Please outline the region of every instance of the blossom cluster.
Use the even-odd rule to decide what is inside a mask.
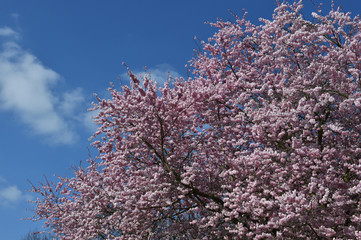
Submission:
[[[89,167],[77,169],[73,178],[60,178],[58,183],[47,182],[40,186],[34,186],[33,191],[43,195],[36,201],[35,220],[42,220],[62,239],[361,239],[361,23],[359,17],[352,18],[350,14],[334,8],[326,15],[313,13],[313,22],[305,20],[301,12],[302,1],[291,4],[283,3],[276,8],[272,20],[260,19],[263,23],[257,26],[246,20],[246,15],[233,21],[218,21],[212,24],[218,31],[206,42],[202,42],[203,48],[191,62],[193,77],[186,79],[171,79],[161,87],[147,74],[140,79],[129,70],[131,84],[119,90],[110,87],[111,99],[99,99],[94,108],[100,112],[95,121],[100,125],[92,143],[99,151],[98,159],[89,160]]]

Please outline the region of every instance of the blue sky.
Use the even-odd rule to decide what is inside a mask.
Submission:
[[[40,224],[19,220],[32,214],[25,209],[34,207],[25,201],[35,197],[25,190],[31,187],[27,179],[36,184],[43,179],[43,174],[50,177],[56,174],[62,176],[71,176],[71,167],[88,158],[88,147],[92,154],[97,154],[90,147],[88,140],[95,128],[87,111],[94,99],[93,92],[107,98],[106,90],[110,82],[119,83],[118,76],[125,85],[128,81],[124,74],[126,69],[121,65],[124,61],[134,72],[142,72],[146,65],[156,80],[162,81],[169,71],[174,76],[185,76],[185,64],[192,58],[195,45],[194,36],[205,41],[216,30],[203,23],[207,21],[214,21],[219,17],[225,19],[233,18],[228,9],[241,16],[242,8],[249,12],[248,19],[257,24],[258,17],[271,18],[276,2],[272,0],[234,0],[212,1],[208,0],[158,1],[127,1],[117,0],[97,1],[93,0],[63,1],[35,0],[0,0],[0,134],[0,164],[0,239],[17,240],[35,228],[41,229]],[[354,15],[361,13],[361,3],[357,0],[348,0],[341,2],[345,11],[351,11]],[[315,10],[310,0],[304,0],[306,16],[310,16],[310,12]],[[329,1],[324,0],[324,5],[329,6]]]

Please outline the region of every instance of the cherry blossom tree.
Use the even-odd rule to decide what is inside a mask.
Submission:
[[[42,220],[62,239],[361,239],[361,20],[333,7],[329,14],[313,13],[310,22],[301,13],[302,1],[291,4],[282,3],[275,9],[272,20],[261,19],[262,24],[255,25],[246,20],[246,14],[241,18],[235,17],[234,21],[218,21],[212,24],[218,31],[206,42],[202,42],[203,48],[191,62],[193,78],[170,80],[161,87],[147,74],[139,78],[129,70],[131,84],[118,90],[113,86],[109,89],[112,99],[97,99],[94,109],[100,111],[95,120],[99,127],[93,138],[93,145],[100,151],[97,159],[90,159],[87,167],[78,167],[73,178],[59,178],[58,182],[47,181],[39,186],[34,186],[33,191],[40,194],[36,204],[34,220]]]

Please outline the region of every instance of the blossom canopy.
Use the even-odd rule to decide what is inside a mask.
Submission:
[[[99,156],[85,168],[79,167],[72,178],[60,178],[58,183],[47,182],[32,189],[42,196],[36,201],[35,220],[42,220],[62,239],[332,239],[361,239],[361,20],[334,7],[326,16],[314,12],[312,21],[305,20],[301,12],[302,1],[291,4],[281,3],[275,10],[272,20],[261,19],[262,25],[255,25],[246,20],[246,15],[233,21],[220,21],[210,24],[218,30],[207,42],[202,42],[203,48],[191,62],[193,76],[188,79],[171,79],[161,87],[147,74],[139,78],[129,70],[131,85],[122,87],[120,91],[110,87],[111,99],[97,99],[94,109],[100,111],[95,121],[100,125],[92,143],[99,151]]]

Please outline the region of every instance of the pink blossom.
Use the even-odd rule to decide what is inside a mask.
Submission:
[[[282,3],[275,10],[272,20],[261,19],[263,25],[255,26],[244,18],[237,18],[234,22],[220,20],[212,24],[218,31],[203,46],[203,51],[191,61],[194,75],[189,79],[173,79],[160,88],[147,74],[140,80],[129,70],[131,85],[118,90],[110,87],[111,99],[97,99],[94,109],[100,111],[95,121],[99,126],[92,143],[100,152],[96,160],[90,159],[88,167],[76,169],[74,178],[59,178],[59,183],[46,182],[32,190],[40,195],[35,202],[34,220],[42,220],[62,239],[297,239],[361,239],[361,117],[360,99],[361,47],[360,18],[351,19],[350,14],[334,8],[325,16],[313,12],[314,22],[306,21],[301,13],[302,1],[292,4]]]

